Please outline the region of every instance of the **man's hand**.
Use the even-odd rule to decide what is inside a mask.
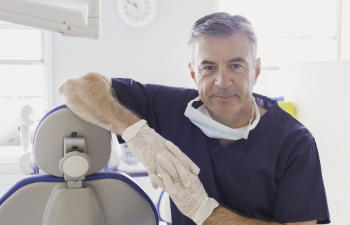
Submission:
[[[163,161],[167,162],[162,165],[166,170],[168,176],[175,180],[181,181],[181,183],[187,188],[191,182],[190,177],[194,174],[198,175],[199,169],[196,164],[191,161],[180,149],[171,142],[165,139],[148,126],[145,120],[140,120],[140,121],[129,127],[125,130],[122,136],[139,161],[147,168],[153,187],[156,188],[161,181],[156,172],[161,173],[156,169],[161,167],[158,161]]]
[[[179,210],[185,215],[193,220],[196,224],[201,225],[211,214],[214,209],[219,206],[218,202],[214,198],[209,198],[204,188],[197,175],[189,174],[189,179],[191,182],[190,186],[186,187],[179,182],[171,178],[168,171],[167,166],[167,162],[162,158],[158,158],[158,165],[160,166],[158,169],[160,177],[162,178],[162,182],[156,184],[161,187],[168,192],[169,195]]]

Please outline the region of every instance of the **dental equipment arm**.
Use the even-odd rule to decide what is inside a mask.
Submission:
[[[184,186],[189,186],[189,178],[192,173],[198,175],[199,169],[179,148],[169,141],[164,138],[147,125],[146,121],[141,119],[120,104],[114,95],[110,79],[95,73],[90,73],[81,77],[66,80],[59,88],[59,92],[65,104],[76,114],[83,119],[89,122],[102,127],[115,133],[120,134],[126,142],[139,161],[144,164],[150,176],[153,187],[158,187],[154,184],[159,183],[157,173],[158,163],[157,158],[161,158],[167,161],[167,171],[169,171],[169,176],[173,178],[181,181]]]
[[[62,33],[63,35],[84,37],[96,39],[99,37],[100,29],[100,0],[0,0],[0,20],[46,30]]]

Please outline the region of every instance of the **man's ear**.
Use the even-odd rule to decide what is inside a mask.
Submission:
[[[193,66],[191,63],[188,63],[188,65],[190,72],[191,77],[194,81],[195,83],[196,81],[195,74]]]
[[[261,59],[259,58],[257,58],[255,64],[255,68],[254,81],[254,85],[255,85],[260,74],[261,70]]]

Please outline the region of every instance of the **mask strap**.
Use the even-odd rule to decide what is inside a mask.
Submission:
[[[253,101],[255,100],[252,98],[252,102],[250,103],[252,103],[251,116],[251,117],[248,124],[250,126],[252,123],[253,118],[255,113],[255,109]]]
[[[256,117],[254,121],[250,124],[251,129],[254,129],[257,125],[260,120],[260,112],[258,106],[254,97],[252,95],[252,99],[253,103],[252,101],[254,112],[255,110],[255,117]]]

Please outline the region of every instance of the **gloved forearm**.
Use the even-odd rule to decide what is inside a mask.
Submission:
[[[193,220],[197,225],[201,225],[212,213],[215,208],[219,205],[215,199],[208,196],[202,184],[197,175],[189,174],[190,186],[186,187],[179,182],[171,178],[168,174],[166,166],[167,162],[162,159],[158,159],[158,164],[159,166],[158,171],[162,181],[156,184],[163,188],[169,195],[179,210],[186,216]]]
[[[83,119],[91,123],[95,124],[113,132],[121,135],[126,128],[140,120],[140,118],[120,104],[114,95],[110,79],[99,74],[95,73],[89,73],[80,77],[65,80],[59,87],[59,93],[64,103],[76,114]]]
[[[164,138],[147,125],[146,120],[141,120],[126,129],[123,134],[122,137],[136,156],[138,160],[144,164],[148,171],[153,187],[156,188],[159,182],[158,171],[159,166],[158,163],[160,159],[167,162],[164,166],[172,179],[178,179],[183,185],[188,186],[190,182],[189,178],[191,174],[199,174],[199,169],[176,145]]]

